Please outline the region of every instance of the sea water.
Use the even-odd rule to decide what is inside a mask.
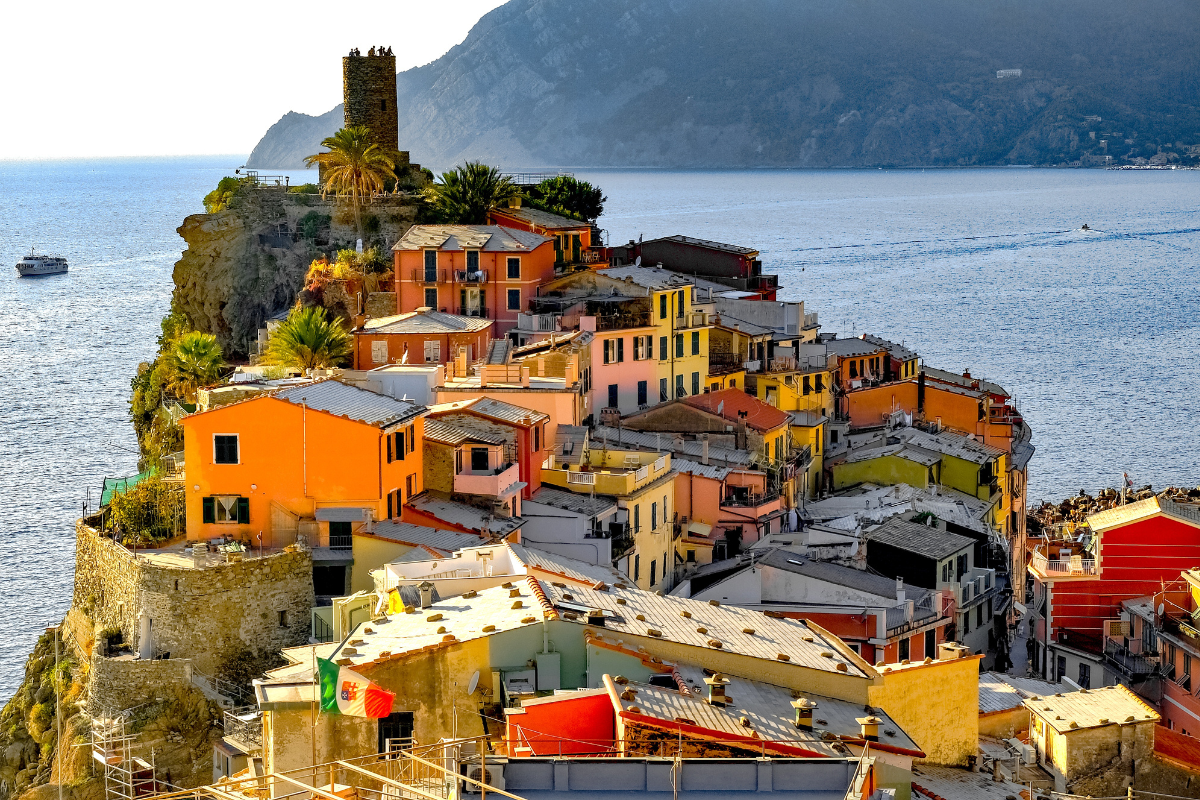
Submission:
[[[765,272],[779,274],[782,300],[803,300],[826,332],[872,333],[905,343],[930,365],[986,378],[1007,387],[1033,429],[1037,452],[1030,466],[1030,501],[1114,485],[1126,471],[1137,484],[1200,484],[1198,281],[1200,262],[1200,171],[1026,170],[852,171],[575,171],[603,188],[609,199],[601,222],[610,244],[677,233],[759,248]],[[73,522],[88,498],[95,508],[103,478],[136,472],[136,444],[128,418],[129,382],[139,363],[154,357],[159,321],[169,306],[172,268],[184,245],[175,230],[187,214],[203,212],[201,197],[243,160],[233,157],[0,163],[0,447],[0,604],[0,701],[8,698],[20,682],[24,660],[41,629],[61,618],[71,600],[73,571]],[[68,275],[18,280],[12,266],[32,247],[70,259]],[[311,180],[308,173],[292,173],[292,183]]]

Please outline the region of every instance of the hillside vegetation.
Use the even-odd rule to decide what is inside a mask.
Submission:
[[[1132,158],[1174,153],[1187,160],[1187,147],[1200,142],[1200,6],[1185,0],[1050,0],[739,0],[512,0],[480,19],[465,40],[437,61],[399,74],[400,145],[422,163],[440,168],[470,158],[508,166],[812,167],[978,165],[1074,161],[1086,153]],[[271,128],[250,157],[252,167],[294,167],[342,123],[341,106],[317,118],[290,112]],[[1004,69],[1021,69],[1021,77],[996,78]]]

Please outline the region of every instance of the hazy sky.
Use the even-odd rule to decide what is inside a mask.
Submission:
[[[106,3],[74,0],[37,0],[5,4],[5,54],[0,71],[0,159],[193,154],[248,154],[265,130],[289,110],[319,115],[341,102],[341,58],[355,45],[363,51],[378,43],[393,47],[399,71],[430,62],[464,39],[476,20],[504,0],[358,0],[352,3],[207,0],[191,3],[133,0]]]

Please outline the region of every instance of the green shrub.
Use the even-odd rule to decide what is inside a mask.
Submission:
[[[317,184],[311,183],[307,183],[291,187],[287,190],[291,193],[298,194],[315,195],[320,193],[320,188]]]
[[[298,231],[303,238],[310,240],[314,240],[318,237],[322,230],[328,228],[331,222],[331,217],[316,211],[311,211],[298,221]]]
[[[113,526],[119,526],[125,540],[133,544],[141,544],[170,538],[184,527],[183,499],[180,495],[179,487],[168,484],[157,476],[150,476],[124,492],[113,494],[110,504]]]
[[[229,207],[230,203],[245,184],[241,179],[226,176],[218,182],[217,188],[207,194],[203,200],[205,208],[208,213],[216,213]]]

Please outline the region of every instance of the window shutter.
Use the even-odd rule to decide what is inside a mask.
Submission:
[[[239,497],[237,500],[237,516],[238,524],[249,524],[250,520],[249,505],[249,499],[244,497]]]
[[[624,358],[624,339],[623,337],[616,340],[617,344],[617,362],[619,363],[623,362]]]
[[[393,511],[393,493],[388,493],[387,498],[387,518],[390,519],[394,516]]]
[[[395,437],[397,456],[398,460],[405,460],[406,452],[404,432],[401,430],[396,433]]]
[[[393,454],[392,437],[387,435],[386,439],[387,443],[387,463],[392,463],[394,459]]]
[[[204,497],[202,500],[202,522],[205,524],[215,523],[215,501],[213,497]]]

